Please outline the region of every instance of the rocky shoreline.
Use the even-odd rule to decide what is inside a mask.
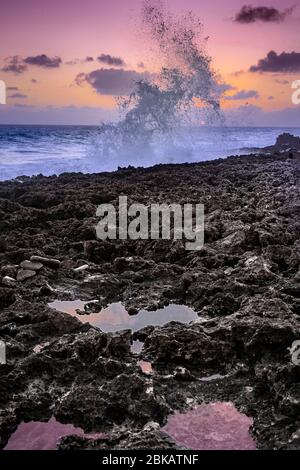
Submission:
[[[0,339],[6,343],[7,363],[0,365],[0,448],[4,447],[21,421],[47,421],[54,416],[59,422],[77,425],[87,433],[105,433],[100,439],[74,435],[63,437],[58,444],[60,449],[92,449],[181,448],[160,429],[174,411],[186,411],[204,403],[231,402],[242,413],[254,419],[251,432],[258,449],[294,449],[300,447],[300,366],[292,362],[289,349],[300,337],[299,310],[299,183],[300,153],[285,151],[235,157],[196,164],[159,165],[152,168],[120,169],[116,172],[89,175],[72,173],[49,177],[23,177],[0,183],[1,234],[0,239],[1,282],[0,287]],[[129,202],[152,203],[203,203],[205,207],[205,246],[198,252],[185,251],[182,241],[102,241],[95,239],[96,207],[102,203],[116,204],[120,194],[128,195]],[[105,332],[68,314],[49,308],[48,303],[58,300],[79,300],[87,302],[87,313],[98,311],[113,302],[121,302],[132,316],[142,309],[154,311],[171,304],[186,305],[193,308],[200,320],[187,324],[172,322],[162,326],[148,326],[138,331]],[[151,362],[152,374],[145,373],[139,365],[140,360]],[[131,346],[136,339],[144,343],[141,353],[133,352]]]

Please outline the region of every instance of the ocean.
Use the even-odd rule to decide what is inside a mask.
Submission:
[[[117,152],[103,151],[101,140],[101,134],[97,126],[31,126],[1,125],[0,130],[0,180],[12,179],[24,175],[30,176],[40,174],[48,176],[65,172],[82,172],[86,173],[115,170],[119,167],[125,167],[129,165],[146,167],[161,163],[174,163],[203,161],[221,158],[231,155],[250,153],[253,148],[268,146],[275,143],[277,135],[286,131],[300,137],[300,128],[211,127],[185,128],[178,131],[171,139],[161,139],[151,143],[151,147],[145,147],[141,146],[134,149],[121,149]]]

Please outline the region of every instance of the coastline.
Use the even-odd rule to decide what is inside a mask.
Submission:
[[[293,449],[300,445],[297,431],[299,366],[292,363],[289,349],[300,337],[298,293],[299,273],[298,223],[300,154],[287,152],[239,156],[197,163],[163,164],[148,168],[126,168],[110,173],[89,174],[67,173],[51,177],[35,176],[0,182],[1,235],[0,240],[1,283],[0,292],[0,337],[7,345],[7,365],[0,365],[0,447],[4,447],[20,421],[46,421],[54,415],[57,420],[78,426],[87,432],[104,432],[107,437],[94,441],[87,437],[64,437],[60,443],[60,449],[115,448],[181,448],[159,430],[173,410],[187,410],[205,402],[230,402],[254,420],[251,433],[259,449]],[[180,241],[100,241],[95,238],[96,206],[103,203],[115,203],[120,194],[127,194],[132,202],[203,203],[205,207],[205,246],[198,253],[184,250]],[[164,326],[149,326],[135,332],[105,333],[71,315],[54,310],[47,305],[56,300],[71,301],[77,299],[87,302],[97,300],[97,310],[120,301],[132,316],[142,309],[153,311],[173,304],[190,306],[202,321],[187,324],[170,323]],[[43,264],[32,277],[13,282],[6,279],[17,279],[20,264],[33,256],[39,256],[59,260],[57,265]],[[137,364],[139,360],[150,361],[153,371],[150,379]],[[138,340],[145,344],[140,354],[131,352],[131,343]],[[199,380],[216,374],[222,376],[210,381]],[[32,351],[38,345],[47,343],[39,352]]]
[[[150,153],[143,145],[135,147],[129,151],[126,147],[110,154],[109,159],[103,156],[101,148],[101,136],[97,127],[53,126],[5,126],[0,129],[1,148],[0,153],[0,181],[13,179],[20,175],[25,175],[29,176],[41,174],[45,176],[57,175],[68,172],[75,172],[92,173],[117,171],[118,166],[151,167],[158,164],[196,163],[202,160],[209,161],[219,158],[225,159],[229,155],[259,154],[265,146],[277,147],[272,145],[279,134],[300,136],[300,128],[215,127],[187,128],[178,129],[178,134],[176,142],[166,141],[163,145],[159,138],[154,138],[151,144]]]

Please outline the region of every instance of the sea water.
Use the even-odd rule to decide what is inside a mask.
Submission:
[[[65,172],[80,172],[89,173],[105,171],[113,171],[119,167],[125,167],[129,165],[147,167],[160,163],[176,163],[206,161],[233,155],[248,153],[252,148],[268,146],[274,144],[279,133],[288,132],[300,137],[300,128],[226,127],[197,127],[181,129],[178,135],[182,137],[181,145],[171,147],[162,143],[153,146],[152,151],[146,153],[142,151],[132,155],[121,152],[108,159],[96,151],[99,138],[99,128],[95,126],[10,126],[0,126],[0,180],[12,179],[22,175],[30,176],[40,174],[48,176]]]

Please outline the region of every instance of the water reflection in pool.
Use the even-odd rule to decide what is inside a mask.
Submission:
[[[70,314],[83,322],[87,322],[100,329],[104,332],[114,332],[129,328],[133,331],[137,331],[149,325],[158,326],[162,326],[172,321],[177,321],[183,323],[188,323],[199,318],[195,311],[188,307],[183,305],[172,304],[164,308],[152,311],[141,310],[137,315],[129,315],[124,306],[120,303],[114,303],[96,313],[86,314],[79,314],[77,310],[84,311],[85,306],[90,302],[84,302],[80,300],[70,301],[62,301],[56,300],[48,304],[52,308]]]
[[[81,428],[74,427],[72,424],[63,424],[59,422],[53,417],[47,422],[39,422],[33,421],[25,423],[24,422],[20,423],[17,429],[11,436],[4,450],[55,450],[59,439],[68,435],[77,435],[97,439],[104,438],[105,434],[101,433],[89,434],[85,434]]]
[[[136,354],[140,354],[142,351],[144,344],[144,343],[138,340],[134,340],[132,343],[131,348],[132,353]]]
[[[185,413],[177,412],[169,416],[167,424],[161,429],[168,434],[178,443],[184,446],[188,449],[197,450],[256,450],[255,442],[249,433],[249,429],[252,424],[253,419],[239,412],[231,402],[217,402],[215,403],[203,404]]]

